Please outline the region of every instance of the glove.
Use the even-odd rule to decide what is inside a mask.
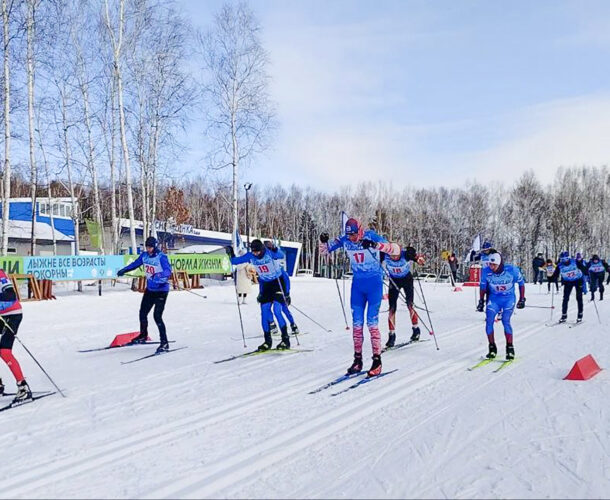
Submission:
[[[320,242],[325,243],[327,243],[329,240],[329,234],[327,233],[321,233],[320,236]]]
[[[377,242],[364,238],[361,243],[364,249],[373,248],[373,249],[377,247]]]
[[[484,300],[480,298],[476,309],[479,312],[483,312],[484,310]]]
[[[270,250],[275,252],[276,250],[277,252],[277,246],[276,248],[272,241],[266,241],[264,244],[265,247]]]
[[[118,271],[117,272],[117,277],[120,277],[124,275],[125,273],[126,272],[122,269]]]
[[[525,307],[525,303],[526,301],[525,297],[521,297],[518,301],[516,307],[518,309],[522,309]]]
[[[406,248],[406,252],[405,252],[407,260],[410,260],[415,261],[417,257],[416,251],[414,247],[409,246],[407,247]]]
[[[234,258],[235,256],[234,250],[233,250],[232,246],[227,246],[226,245],[225,250],[227,254],[230,258]]]
[[[285,301],[288,306],[292,305],[291,304],[291,298],[289,294],[286,294],[285,297]]]
[[[425,262],[425,258],[423,254],[420,254],[416,255],[416,260],[417,264],[422,265],[424,265],[426,261]]]
[[[261,294],[260,293],[257,297],[257,302],[262,304],[264,299],[263,295]]]

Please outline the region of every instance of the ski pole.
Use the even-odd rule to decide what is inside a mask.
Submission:
[[[1,315],[0,318],[6,327],[12,332],[14,336],[30,356],[36,363],[42,371],[47,377],[60,394],[65,398],[66,397],[59,387],[55,383],[53,380],[44,369],[33,355],[29,350],[17,336],[14,331]]]
[[[554,292],[551,287],[551,309],[550,316],[550,320],[551,322],[553,318],[554,302],[554,298],[555,292]]]
[[[341,295],[337,278],[335,278],[336,285],[341,305],[344,318],[346,326],[345,329],[348,330],[350,329],[347,319],[345,310],[344,305],[343,299]]]
[[[602,324],[602,322],[600,318],[599,312],[597,307],[596,302],[594,299],[593,302],[595,308],[599,323]]]
[[[237,271],[235,270],[232,274],[234,282],[235,295],[238,311],[243,342],[244,348],[248,347],[247,346],[246,342],[244,329],[243,324],[243,320],[240,306],[238,293],[237,286]]]
[[[433,337],[436,345],[437,350],[439,350],[439,348],[435,333],[434,334],[430,313],[428,309],[428,308],[423,290],[421,283],[421,280],[418,280],[418,282],[426,311],[430,325],[431,329],[430,333]]]
[[[550,309],[554,309],[554,306],[543,306],[529,305],[525,305],[526,308],[533,308]]]
[[[178,284],[178,286],[179,290],[186,291],[190,293],[203,299],[207,299],[207,296],[201,295],[189,289],[183,287]]]
[[[314,323],[327,332],[332,332],[332,330],[328,329],[327,329],[322,325],[316,321],[308,315],[302,311],[293,304],[291,304],[291,307],[307,318]]]

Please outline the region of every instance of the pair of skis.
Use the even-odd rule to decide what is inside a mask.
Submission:
[[[355,389],[373,381],[384,377],[398,371],[398,369],[394,369],[371,377],[366,377],[339,391],[331,394],[331,396],[336,396]],[[356,379],[367,372],[362,371],[354,374],[346,374],[309,392],[309,394],[315,394],[333,387],[336,385],[348,380]]]
[[[313,352],[313,349],[291,349],[278,349],[256,350],[237,355],[231,356],[231,357],[216,361],[214,361],[214,364],[218,364],[242,358],[246,358],[254,356],[269,354],[291,354],[309,352]]]
[[[420,340],[411,340],[397,344],[391,347],[385,347],[382,349],[382,353],[399,349],[410,345],[428,341],[431,339],[422,339]]]
[[[138,343],[130,343],[117,346],[109,346],[97,348],[82,350],[77,351],[83,353],[94,352],[127,347],[132,347],[142,345],[159,345],[161,342],[142,342]],[[121,364],[130,364],[139,361],[155,357],[165,353],[173,352],[187,348],[187,346],[183,346],[178,348],[170,349],[166,351],[161,351],[146,355],[129,361],[121,362]],[[173,340],[168,343],[175,343]]]
[[[582,319],[581,321],[571,322],[564,321],[562,322],[558,321],[554,323],[546,324],[544,325],[547,327],[552,327],[562,325],[568,325],[570,329],[579,326],[583,324],[583,323]]]
[[[472,366],[467,369],[468,371],[472,371],[483,366],[485,366],[494,362],[500,362],[500,365],[495,369],[491,372],[496,373],[500,371],[514,362],[515,361],[514,357],[513,359],[499,360],[495,358],[484,358],[478,363]]]

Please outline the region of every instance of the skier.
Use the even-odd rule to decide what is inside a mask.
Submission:
[[[610,270],[607,263],[596,254],[594,254],[586,266],[588,271],[591,288],[591,301],[595,300],[595,292],[599,287],[599,300],[602,301],[605,288],[604,285],[605,274],[606,270]]]
[[[282,268],[276,261],[284,259],[284,253],[279,249],[267,249],[260,239],[254,239],[251,244],[250,251],[239,257],[235,257],[231,246],[227,246],[226,250],[231,259],[232,264],[236,265],[248,262],[254,266],[259,278],[260,292],[257,299],[261,306],[261,322],[264,334],[264,341],[258,348],[261,352],[272,348],[272,338],[269,324],[275,314],[282,333],[282,339],[276,349],[290,349],[290,341],[285,320],[281,314],[281,305],[284,301],[286,285],[282,276]]]
[[[281,312],[288,320],[293,334],[298,335],[299,331],[293,316],[289,308],[290,302],[291,301],[290,296],[291,285],[289,276],[285,269],[283,258],[282,260],[277,261],[282,271],[283,282],[285,286],[284,293],[286,300],[281,302]],[[275,252],[277,248],[271,240],[267,240],[264,244],[266,248]],[[274,334],[274,326],[277,333],[277,327],[273,321],[270,324],[271,333]]]
[[[447,259],[452,277],[453,278],[452,285],[455,286],[457,282],[457,270],[459,266],[459,263],[454,252],[453,252]]]
[[[147,286],[142,298],[139,312],[140,334],[130,342],[135,344],[145,342],[148,337],[148,315],[154,305],[153,317],[159,331],[160,343],[157,349],[158,353],[170,350],[164,322],[162,317],[169,291],[169,279],[172,273],[172,268],[168,258],[157,246],[157,239],[151,236],[145,240],[146,251],[140,254],[137,259],[117,272],[117,276],[121,276],[143,265],[147,279]]]
[[[577,323],[582,322],[583,310],[583,294],[584,280],[587,273],[587,269],[583,263],[582,259],[578,260],[571,258],[569,252],[565,251],[560,253],[558,264],[551,279],[557,280],[561,274],[563,288],[562,315],[558,323],[564,323],[567,319],[567,311],[569,298],[573,288],[575,288],[578,307]]]
[[[383,272],[380,262],[380,252],[397,256],[401,251],[397,244],[389,242],[372,230],[363,231],[359,222],[353,218],[349,218],[345,224],[345,235],[334,239],[330,244],[328,232],[320,234],[320,255],[325,255],[338,249],[344,247],[349,257],[353,274],[350,303],[351,303],[353,326],[354,356],[353,364],[348,368],[347,373],[351,374],[360,372],[363,366],[362,353],[364,316],[366,307],[367,324],[370,334],[373,354],[371,367],[367,373],[369,377],[379,375],[382,371],[380,334],[378,326],[378,318],[383,292]]]
[[[552,278],[556,267],[553,263],[552,259],[547,259],[544,269],[546,273],[547,279],[547,283],[548,293],[551,293],[551,283],[555,284],[557,294],[559,290],[558,283],[557,279],[553,280]]]
[[[397,300],[400,293],[400,288],[404,290],[412,324],[412,330],[411,341],[418,341],[420,337],[420,329],[418,325],[418,316],[413,305],[414,292],[413,283],[413,276],[411,272],[411,262],[417,261],[420,265],[424,263],[423,257],[416,255],[416,250],[409,246],[397,255],[392,255],[388,258],[384,259],[384,265],[390,278],[388,295],[389,303],[389,314],[388,318],[389,332],[389,337],[385,347],[390,348],[394,346],[396,338],[395,329],[395,318],[397,307]]]
[[[12,348],[23,316],[21,306],[12,283],[7,276],[3,269],[0,269],[0,318],[1,322],[0,337],[0,357],[6,364],[15,378],[17,385],[17,392],[12,403],[19,403],[32,399],[32,393],[24,377],[19,363],[12,353]],[[4,394],[4,386],[0,378],[0,396]]]
[[[543,283],[544,269],[545,261],[542,253],[538,253],[536,257],[534,258],[532,263],[533,269],[533,277],[534,275],[533,284],[536,284],[538,281],[541,285]]]
[[[506,360],[514,360],[515,353],[513,343],[513,331],[510,321],[515,305],[515,284],[519,284],[519,300],[515,306],[519,309],[525,308],[525,283],[521,272],[517,266],[510,264],[504,264],[502,256],[496,252],[489,255],[489,266],[483,270],[480,286],[480,297],[477,310],[483,311],[485,302],[485,294],[488,298],[486,313],[486,332],[488,339],[488,350],[487,358],[492,359],[497,356],[497,347],[495,343],[494,332],[495,316],[502,310],[502,320],[506,341]]]

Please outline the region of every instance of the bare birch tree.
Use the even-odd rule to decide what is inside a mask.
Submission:
[[[232,232],[238,231],[238,200],[239,168],[242,163],[256,153],[265,150],[269,143],[269,133],[273,125],[274,111],[269,98],[268,56],[260,41],[261,26],[245,3],[235,5],[225,4],[215,18],[214,26],[207,33],[199,35],[199,39],[206,79],[204,86],[204,95],[208,106],[207,111],[208,132],[215,147],[210,156],[210,167],[217,169],[230,167],[232,172]]]

